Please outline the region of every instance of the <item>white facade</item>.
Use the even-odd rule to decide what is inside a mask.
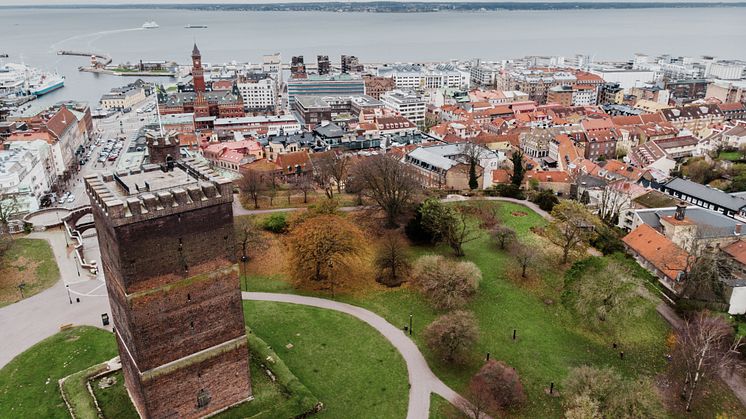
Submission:
[[[237,83],[237,87],[243,99],[244,105],[247,109],[253,109],[274,108],[276,104],[277,92],[277,87],[275,82],[270,77],[256,82],[251,81],[241,82]]]
[[[388,92],[381,96],[381,100],[387,108],[392,110],[416,124],[420,124],[423,123],[425,118],[426,104],[425,100],[421,97],[413,93],[400,90],[393,90],[395,91]]]
[[[740,62],[720,61],[718,62],[714,62],[710,64],[707,76],[714,77],[725,80],[738,80],[742,78],[746,69],[746,63]]]
[[[450,64],[441,64],[426,67],[414,64],[396,64],[396,65],[380,67],[378,70],[378,76],[392,78],[397,89],[435,89],[448,87],[451,88],[462,88],[468,86],[470,77],[468,72],[462,71]]]
[[[642,86],[647,83],[651,83],[655,81],[657,77],[656,71],[646,70],[629,70],[610,68],[601,68],[599,69],[591,69],[590,72],[599,76],[604,79],[607,83],[619,83],[623,89],[630,89],[637,86]]]
[[[741,314],[746,314],[746,287],[734,287],[730,296],[728,313],[732,315]]]
[[[50,146],[43,140],[29,141],[10,142],[9,150],[0,150],[0,190],[6,193],[19,194],[24,194],[34,198],[36,208],[29,208],[33,210],[38,208],[38,199],[50,190],[54,174],[48,169],[52,168]]]

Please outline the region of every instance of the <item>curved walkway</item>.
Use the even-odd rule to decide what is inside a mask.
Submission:
[[[244,300],[277,302],[303,305],[332,310],[350,315],[370,325],[382,334],[399,352],[406,362],[409,377],[410,389],[407,419],[425,419],[429,417],[430,393],[438,394],[456,406],[461,407],[464,403],[463,398],[440,380],[430,369],[426,361],[416,345],[403,331],[388,322],[380,316],[366,309],[348,304],[326,299],[287,294],[249,292],[241,292]],[[470,416],[469,412],[463,411]]]

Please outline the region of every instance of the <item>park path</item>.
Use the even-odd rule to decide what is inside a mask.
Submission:
[[[81,282],[90,281],[92,285],[97,286],[95,279],[87,279],[85,272],[81,272],[83,276],[78,278],[74,253],[68,250],[63,232],[59,230],[46,230],[48,231],[31,233],[27,238],[46,240],[50,245],[59,268],[61,278],[51,287],[33,296],[7,306],[0,308],[0,342],[2,342],[0,353],[0,369],[16,356],[42,340],[58,332],[61,325],[69,324],[102,327],[101,313],[111,313],[107,297],[91,296],[74,292]],[[68,298],[67,284],[73,285],[73,291]],[[110,325],[107,329],[112,330]]]
[[[496,201],[509,202],[525,206],[534,211],[542,217],[549,221],[552,221],[552,216],[532,202],[527,200],[520,200],[512,198],[502,197],[468,197],[461,195],[450,195],[440,200],[443,202],[457,202],[473,200],[474,201]],[[233,212],[234,216],[264,214],[282,212],[286,212],[302,210],[306,210],[306,207],[277,208],[267,209],[247,209],[242,206],[237,196],[234,196],[233,205]],[[365,206],[351,206],[347,207],[340,207],[340,211],[348,212],[370,208]]]
[[[288,303],[309,306],[341,312],[352,316],[368,324],[379,332],[399,351],[406,363],[409,377],[410,389],[407,419],[425,419],[429,418],[430,397],[431,393],[437,394],[458,407],[464,404],[462,397],[439,379],[430,369],[425,359],[414,342],[399,328],[393,325],[380,316],[370,311],[360,307],[327,299],[286,294],[251,292],[242,292],[244,300]]]

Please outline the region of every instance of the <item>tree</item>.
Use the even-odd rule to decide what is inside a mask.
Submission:
[[[598,204],[599,206],[598,213],[602,221],[608,225],[613,226],[618,223],[620,214],[624,208],[630,205],[632,197],[630,191],[625,187],[628,185],[627,181],[621,180],[609,184],[604,188]]]
[[[267,244],[259,229],[254,221],[251,217],[236,217],[234,220],[234,226],[237,255],[241,263],[240,269],[244,270],[243,275],[246,276],[245,265],[251,258],[251,252],[257,253],[266,248]]]
[[[644,286],[643,282],[629,265],[614,259],[589,258],[575,263],[571,269],[566,273],[563,296],[563,303],[578,314],[578,318],[583,318],[585,324],[594,330],[610,333],[615,339],[620,331],[639,320],[652,305],[655,300]]]
[[[687,299],[721,302],[725,300],[725,280],[732,278],[736,268],[732,260],[724,252],[714,251],[699,244],[697,238],[691,238],[684,246],[687,254],[683,268],[684,276],[680,296]],[[671,265],[676,264],[672,260]]]
[[[416,261],[412,270],[412,279],[414,284],[424,295],[433,307],[439,310],[451,310],[462,307],[475,295],[478,285],[482,278],[481,270],[472,262],[459,262],[446,259],[442,256],[427,255],[421,257]]]
[[[411,266],[410,262],[410,258],[407,253],[406,244],[402,238],[396,233],[386,233],[377,249],[374,261],[378,271],[377,281],[390,287],[401,285]]]
[[[422,210],[424,203],[420,203],[415,210],[413,217],[409,220],[404,229],[406,235],[413,243],[420,244],[424,244],[435,243],[438,238],[434,236],[432,231],[425,226],[422,221]]]
[[[246,195],[249,199],[253,200],[255,209],[259,208],[258,201],[259,196],[266,186],[261,173],[255,170],[247,170],[237,182],[240,191]]]
[[[480,233],[469,221],[466,214],[462,211],[458,210],[452,206],[446,205],[434,198],[429,198],[423,204],[420,209],[422,216],[422,223],[433,235],[437,240],[441,240],[447,243],[451,248],[456,256],[464,256],[463,245],[479,238]]]
[[[515,230],[505,225],[497,225],[492,231],[492,236],[496,243],[499,245],[500,249],[504,249],[511,243],[516,240],[517,236]]]
[[[571,369],[564,384],[566,418],[613,418],[628,419],[647,418],[651,419],[665,417],[656,390],[650,380],[646,378],[636,380],[624,379],[621,375],[611,368],[597,368],[584,365]]]
[[[15,194],[10,193],[3,189],[0,189],[0,237],[7,232],[10,237],[10,230],[9,226],[10,222],[20,209],[20,204]]]
[[[532,265],[535,261],[537,257],[536,251],[532,248],[521,243],[515,243],[511,248],[511,253],[518,264],[521,268],[521,277],[526,279],[526,272],[528,267]]]
[[[535,193],[531,201],[537,204],[539,208],[547,212],[551,212],[555,205],[559,204],[559,200],[552,190],[542,190],[537,193]]]
[[[470,189],[473,190],[479,188],[478,178],[482,175],[483,171],[480,162],[485,150],[479,145],[472,143],[465,143],[463,146],[463,154],[468,165],[468,184]]]
[[[329,198],[333,197],[333,188],[336,184],[337,193],[341,193],[342,187],[347,177],[349,171],[351,159],[349,155],[338,153],[334,151],[329,151],[320,154],[314,163],[314,168],[320,183],[325,190]]]
[[[563,252],[562,264],[567,263],[570,252],[574,250],[580,251],[584,251],[590,240],[595,235],[594,231],[598,221],[582,204],[576,201],[565,201],[555,206],[551,213],[554,220],[551,222],[546,231],[550,241],[562,248]]]
[[[299,174],[292,179],[291,184],[292,190],[295,190],[303,194],[303,203],[307,203],[308,193],[314,190],[313,183],[311,177],[307,174]]]
[[[596,236],[591,239],[590,244],[595,248],[601,251],[604,255],[608,255],[619,252],[625,252],[624,244],[621,239],[618,227],[612,227],[601,223],[596,230]]]
[[[356,164],[354,176],[360,180],[364,196],[371,199],[386,215],[387,227],[396,227],[398,217],[411,202],[419,187],[412,169],[392,155],[385,154],[368,157]]]
[[[524,155],[522,151],[517,151],[512,154],[511,159],[513,166],[513,172],[510,177],[511,183],[515,186],[520,188],[523,182],[525,175],[526,168],[525,168],[523,160]]]
[[[471,379],[469,385],[470,393],[476,396],[475,399],[485,406],[487,412],[489,412],[497,416],[506,410],[512,409],[522,406],[526,401],[526,397],[525,392],[519,377],[516,371],[502,361],[490,360],[482,366],[478,372]]]
[[[349,258],[360,254],[364,246],[364,238],[358,228],[344,218],[336,215],[319,215],[308,219],[297,225],[292,229],[289,242],[291,275],[296,281],[301,282],[308,280],[328,283],[333,297],[334,296],[335,274],[336,270],[347,266]]]
[[[466,311],[459,310],[440,316],[428,325],[424,332],[424,338],[430,350],[443,360],[449,363],[454,363],[462,361],[466,356],[467,351],[477,342],[479,333],[477,322],[473,314]]]
[[[733,371],[742,367],[739,362],[740,356],[739,349],[742,345],[741,338],[733,339],[733,329],[723,317],[710,315],[706,312],[699,312],[690,320],[686,321],[677,334],[676,345],[672,355],[674,366],[674,371],[678,372],[681,385],[681,394],[686,403],[686,410],[690,411],[696,395],[700,387],[721,371]]]

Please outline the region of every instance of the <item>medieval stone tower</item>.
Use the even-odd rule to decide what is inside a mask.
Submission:
[[[99,239],[102,261],[126,386],[136,408],[143,418],[197,418],[211,414],[248,399],[251,394],[247,345],[233,240],[232,184],[204,165],[190,160],[177,161],[172,165],[149,164],[132,172],[88,176],[85,180]]]
[[[177,133],[173,132],[168,132],[163,135],[153,131],[150,131],[145,134],[148,153],[148,163],[163,165],[167,163],[172,163],[176,160],[180,159],[180,142]]]

